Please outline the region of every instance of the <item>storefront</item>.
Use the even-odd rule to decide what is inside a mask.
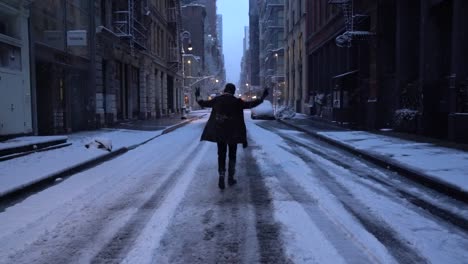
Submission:
[[[34,66],[33,88],[36,92],[37,130],[39,135],[67,133],[75,131],[95,128],[95,89],[91,72],[92,53],[90,46],[91,26],[89,1],[73,1],[50,0],[46,1],[36,1],[32,4],[31,13],[31,35],[34,51],[32,59]]]

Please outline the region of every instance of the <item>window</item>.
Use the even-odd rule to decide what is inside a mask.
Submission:
[[[278,32],[277,37],[277,42],[276,47],[278,48],[283,47],[284,41],[284,32]]]
[[[16,15],[5,14],[0,11],[0,34],[6,35],[17,39],[21,39],[21,33],[19,21],[19,17]]]
[[[284,23],[284,10],[279,10],[277,14],[277,17],[278,25],[283,25]]]
[[[21,65],[21,50],[19,47],[0,42],[0,68],[5,68],[11,70],[21,71],[22,66]]]
[[[302,0],[298,0],[298,15],[299,19],[301,18],[302,14]]]
[[[100,9],[101,13],[100,17],[101,21],[101,25],[107,27],[107,18],[106,13],[107,9],[106,11],[107,6],[106,4],[107,0],[102,0],[101,3]]]

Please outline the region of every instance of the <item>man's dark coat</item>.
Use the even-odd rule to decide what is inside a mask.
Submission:
[[[263,100],[259,99],[247,102],[233,96],[232,94],[225,93],[208,101],[200,100],[198,102],[201,107],[208,107],[212,108],[211,114],[202,134],[201,139],[202,140],[214,142],[224,142],[228,144],[243,144],[244,147],[247,147],[247,143],[246,128],[244,118],[243,110],[252,108],[257,106],[263,102]]]

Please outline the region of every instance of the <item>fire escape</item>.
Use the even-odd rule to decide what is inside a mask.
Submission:
[[[169,28],[171,29],[170,32],[174,33],[173,39],[176,40],[170,44],[169,50],[168,65],[169,70],[173,72],[179,72],[181,69],[182,58],[181,53],[182,49],[180,45],[181,39],[180,35],[182,31],[181,26],[182,21],[181,12],[180,1],[173,0],[170,4],[172,5],[167,9],[167,20]]]
[[[274,0],[270,1],[266,4],[266,10],[265,14],[266,18],[265,22],[266,28],[266,33],[268,44],[266,48],[266,58],[265,62],[267,63],[265,74],[265,78],[266,82],[270,85],[276,85],[284,79],[284,77],[278,69],[278,61],[282,56],[284,52],[284,46],[279,46],[279,42],[277,40],[280,33],[284,31],[284,27],[283,22],[277,15],[279,10],[283,10],[284,6],[283,1]]]
[[[122,10],[118,10],[113,13],[113,30],[116,35],[121,38],[128,40],[132,56],[134,54],[135,48],[139,49],[146,50],[147,29],[141,21],[141,8],[139,0],[127,0],[125,1],[120,1],[121,7],[126,6]]]
[[[353,0],[329,0],[327,3],[340,6],[343,12],[345,20],[345,32],[337,37],[335,39],[337,46],[342,47],[351,47],[354,40],[355,41],[360,41],[372,39],[375,33],[369,31],[357,30],[355,26],[365,18],[369,16],[358,14],[354,14]]]

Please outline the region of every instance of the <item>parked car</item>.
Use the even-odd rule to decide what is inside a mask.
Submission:
[[[254,119],[271,119],[269,120],[275,119],[273,107],[270,101],[266,100],[264,100],[263,103],[254,108],[251,109],[251,118]]]

